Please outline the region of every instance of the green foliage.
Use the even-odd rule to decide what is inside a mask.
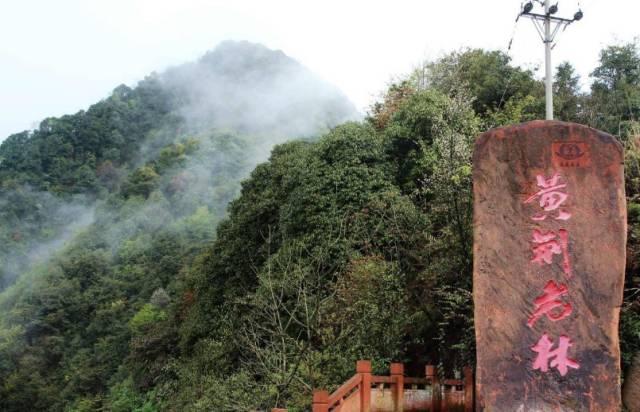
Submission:
[[[640,352],[640,304],[637,299],[640,289],[635,289],[631,295],[631,296],[635,301],[627,304],[622,310],[620,324],[620,335],[622,348],[622,361],[623,367],[629,367],[634,356]]]
[[[97,191],[95,171],[96,164],[105,161],[109,161],[120,164],[132,160],[141,138],[152,129],[162,126],[171,108],[171,101],[156,76],[145,78],[134,90],[124,86],[117,87],[109,98],[90,107],[86,112],[82,111],[74,115],[45,119],[37,130],[30,133],[25,132],[10,136],[0,146],[0,181],[14,180],[23,183],[27,183],[40,190],[49,190],[59,193],[80,193],[93,192]]]
[[[135,170],[128,179],[127,184],[124,190],[126,196],[137,196],[148,197],[155,188],[156,187],[159,176],[152,166],[146,165]]]
[[[163,383],[172,390],[164,399],[180,399],[174,406],[179,409],[193,409],[205,404],[211,409],[230,410],[236,399],[221,405],[219,393],[188,399],[180,396],[189,386],[212,382],[225,387],[239,377],[255,377],[245,384],[245,398],[261,409],[283,404],[294,410],[307,410],[310,387],[334,387],[350,376],[355,358],[370,357],[379,371],[391,360],[435,361],[441,354],[447,367],[460,366],[472,347],[452,354],[439,351],[438,336],[453,340],[471,330],[443,322],[444,299],[433,286],[440,281],[470,288],[470,222],[471,212],[470,147],[479,123],[468,102],[459,95],[452,99],[434,90],[417,92],[401,102],[384,129],[351,123],[339,127],[315,143],[294,142],[275,148],[269,162],[258,167],[244,184],[240,198],[231,203],[229,218],[220,224],[216,241],[197,260],[186,286],[194,298],[180,327],[182,352],[190,352],[202,342],[216,342],[216,353],[226,353],[223,370],[192,369],[193,361],[182,358],[177,365],[177,379]],[[451,247],[464,253],[452,260]]]
[[[304,127],[294,122],[308,115],[321,130],[343,115],[342,105],[279,112],[279,117],[264,117],[259,128],[248,123],[243,110],[258,110],[264,102],[249,101],[227,108],[231,125],[205,105],[188,124],[179,114],[208,100],[202,88],[184,88],[184,78],[206,70],[237,82],[269,81],[263,71],[284,63],[281,56],[257,53],[238,70],[213,52],[194,66],[145,79],[137,88],[118,87],[109,98],[76,115],[45,120],[37,131],[15,134],[0,146],[0,259],[6,278],[0,297],[0,410],[210,411],[265,410],[278,405],[293,411],[309,410],[311,388],[334,389],[352,375],[355,359],[371,358],[376,373],[386,372],[388,361],[440,364],[448,374],[475,361],[472,307],[472,201],[471,154],[474,137],[486,127],[530,120],[543,114],[542,84],[529,71],[512,66],[504,53],[465,49],[446,56],[392,85],[364,122],[343,123],[320,138],[291,141],[274,147],[267,162],[254,166],[274,141],[283,142]],[[624,366],[640,348],[640,310],[638,299],[640,256],[640,149],[634,104],[638,88],[637,47],[630,45],[603,49],[591,94],[580,94],[572,66],[559,65],[555,80],[557,113],[565,120],[588,120],[621,136],[627,144],[626,191],[629,202],[629,260],[620,331]],[[66,246],[53,245],[38,264],[24,263],[43,242],[57,240],[65,233]],[[88,216],[84,224],[68,227],[80,216]]]
[[[167,320],[167,315],[165,311],[151,304],[145,304],[134,316],[129,322],[129,326],[134,334],[138,334],[142,333],[159,322]]]
[[[499,51],[486,51],[478,49],[467,49],[462,51],[452,53],[431,64],[426,65],[424,70],[416,73],[417,79],[425,83],[429,87],[433,87],[445,93],[455,93],[461,90],[465,90],[474,98],[473,107],[476,113],[482,116],[501,109],[508,102],[513,99],[519,100],[529,96],[543,100],[543,89],[541,83],[534,80],[531,71],[510,65],[510,57]]]
[[[627,262],[624,303],[621,309],[620,332],[622,359],[623,367],[628,369],[632,360],[640,351],[640,144],[637,133],[640,129],[635,126],[636,136],[628,139],[625,145],[625,190],[627,198],[628,231],[627,236]]]
[[[115,385],[110,389],[107,401],[108,410],[112,412],[156,412],[159,410],[154,404],[152,400],[153,395],[151,394],[145,396],[137,391],[134,387],[131,379],[127,379]]]
[[[557,67],[553,85],[554,105],[554,115],[558,120],[567,121],[579,121],[579,111],[584,99],[579,90],[579,76],[575,74],[575,70],[570,63],[564,62]]]
[[[608,46],[600,52],[600,64],[591,74],[594,79],[591,89],[591,95],[587,102],[586,121],[592,126],[624,138],[630,134],[632,124],[639,120],[640,110],[640,52],[636,42],[619,45]]]
[[[85,410],[160,410],[164,398],[155,392],[157,386],[167,394],[180,370],[170,367],[191,353],[198,357],[193,364],[216,358],[215,370],[229,357],[227,347],[216,357],[196,348],[206,347],[199,343],[185,347],[182,355],[178,343],[185,332],[177,328],[189,315],[192,293],[188,276],[195,258],[212,244],[217,223],[225,216],[227,204],[240,193],[240,183],[274,143],[299,135],[310,136],[353,114],[351,103],[291,59],[257,45],[229,44],[198,62],[150,76],[133,88],[120,86],[106,99],[75,115],[46,119],[37,130],[10,136],[0,147],[0,389],[0,411]],[[313,94],[300,89],[300,80]],[[306,112],[313,113],[313,120],[301,115]],[[236,112],[223,113],[231,105]],[[282,99],[283,89],[290,98]]]
[[[356,259],[350,262],[343,275],[336,281],[335,292],[329,303],[327,327],[331,328],[336,340],[335,345],[330,346],[335,351],[345,360],[359,359],[374,359],[384,366],[392,361],[406,357],[403,348],[407,332],[413,327],[411,315],[412,309],[406,289],[406,281],[397,263],[385,261],[382,257],[371,256]]]

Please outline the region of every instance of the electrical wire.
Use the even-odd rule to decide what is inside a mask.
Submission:
[[[505,54],[510,62],[511,59],[511,50],[515,35],[520,14],[519,14],[513,26],[510,38],[507,49]],[[497,107],[499,109],[502,105],[508,89],[514,74],[512,70],[506,83],[501,98]],[[522,9],[522,2],[521,4],[521,11]]]

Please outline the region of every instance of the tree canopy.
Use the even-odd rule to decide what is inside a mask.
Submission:
[[[391,84],[363,121],[342,122],[352,116],[350,104],[320,83],[309,86],[310,77],[283,56],[242,43],[237,50],[230,43],[191,65],[145,79],[135,89],[123,86],[85,112],[43,121],[37,131],[14,134],[0,146],[0,234],[3,244],[0,254],[5,281],[0,292],[0,409],[4,411],[211,411],[265,410],[279,405],[293,411],[308,410],[313,387],[334,389],[352,374],[355,359],[372,359],[375,371],[382,371],[390,361],[439,364],[449,373],[473,362],[475,357],[471,294],[472,242],[471,152],[475,136],[485,128],[540,118],[544,111],[543,85],[532,72],[513,66],[504,53],[474,49],[455,51]],[[620,333],[625,367],[640,348],[640,276],[640,144],[637,136],[638,48],[633,44],[604,48],[590,92],[583,92],[571,64],[560,64],[555,75],[556,109],[560,119],[578,121],[615,133],[627,146],[626,188],[629,205],[629,259]],[[274,95],[264,98],[277,109],[271,118],[262,118],[265,108],[245,83],[257,78],[275,91],[290,78],[287,95],[304,106],[292,108]],[[213,86],[222,78],[247,94],[249,100],[224,104],[239,93],[206,93],[186,81],[195,78]],[[323,98],[308,102],[321,89]]]

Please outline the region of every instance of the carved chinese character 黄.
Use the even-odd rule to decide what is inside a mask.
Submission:
[[[559,173],[555,173],[551,178],[547,179],[542,175],[536,175],[537,185],[541,188],[538,192],[526,199],[524,203],[529,203],[538,198],[540,207],[546,212],[555,211],[567,200],[568,194],[563,191],[566,187],[566,183],[559,183],[560,175]],[[557,220],[567,220],[571,217],[571,213],[567,212],[566,210],[560,209],[557,216],[554,218]],[[546,213],[539,213],[531,217],[533,220],[540,221],[546,219],[547,215]]]

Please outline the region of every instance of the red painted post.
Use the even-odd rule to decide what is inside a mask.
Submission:
[[[371,377],[372,375],[371,362],[367,360],[358,360],[356,366],[356,372],[360,374],[362,378],[361,381],[360,396],[361,396],[360,400],[361,412],[370,412],[371,408]]]
[[[431,406],[430,412],[440,412],[441,408],[441,389],[440,385],[436,366],[432,365],[426,365],[425,372],[426,378],[430,380],[431,385],[432,389]]]
[[[473,412],[474,394],[474,382],[473,371],[471,367],[468,366],[464,368],[463,372],[464,376],[464,412]]]
[[[390,372],[394,385],[393,395],[394,403],[394,412],[403,412],[404,408],[404,365],[401,363],[390,363]]]
[[[329,393],[325,390],[315,390],[313,393],[313,397],[312,412],[328,412],[328,403]]]
[[[272,408],[271,412],[287,412],[287,409],[279,408]]]

